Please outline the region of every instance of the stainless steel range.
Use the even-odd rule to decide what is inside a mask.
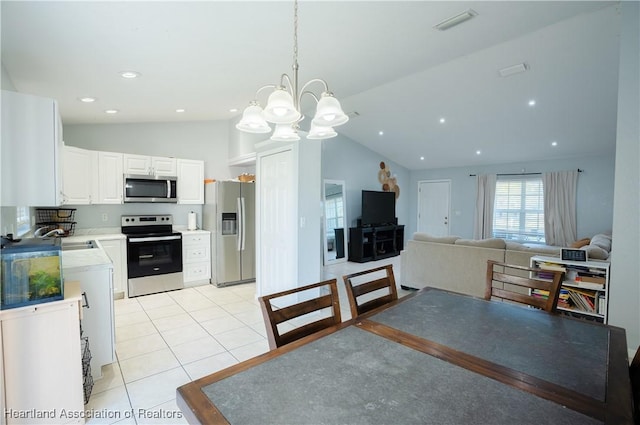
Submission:
[[[127,236],[127,253],[128,291],[129,297],[133,297],[183,288],[182,259],[182,234],[173,230],[171,215],[126,215],[121,217],[121,232]]]

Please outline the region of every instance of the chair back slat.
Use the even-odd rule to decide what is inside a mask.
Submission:
[[[392,301],[398,298],[397,290],[392,265],[387,265],[343,276],[347,294],[349,300],[351,313],[354,318],[361,314],[379,307]],[[386,287],[387,292],[375,297],[374,291],[383,291]],[[376,277],[381,272],[385,272],[385,277]],[[362,282],[360,281],[368,277],[373,279]]]
[[[630,365],[629,369],[632,391],[634,407],[634,413],[635,423],[640,425],[640,348],[639,346]]]
[[[336,278],[325,281],[259,297],[259,301],[265,322],[269,346],[273,349],[289,343],[334,325],[341,323],[341,316]],[[306,300],[279,308],[278,300],[287,296],[295,296],[307,291],[320,291],[328,288],[329,294],[321,294]],[[294,328],[282,333],[278,325],[285,324]],[[314,313],[320,318],[314,321]]]
[[[273,320],[278,324],[304,315],[314,311],[329,307],[333,305],[333,298],[331,294],[319,297],[296,304],[278,309],[273,312]]]
[[[556,310],[563,276],[563,272],[559,271],[552,271],[544,270],[544,272],[552,275],[552,280],[547,280],[539,279],[532,277],[542,270],[503,263],[488,259],[487,266],[485,294],[484,298],[488,300],[492,298],[499,298],[536,307],[548,312],[555,312]],[[533,289],[545,290],[549,292],[547,299],[531,294]],[[526,274],[530,277],[525,277],[514,273]],[[515,290],[519,288],[521,292]]]

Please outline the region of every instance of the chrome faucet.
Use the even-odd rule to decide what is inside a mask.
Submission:
[[[39,227],[34,233],[34,237],[46,238],[55,235],[62,235],[65,233],[64,230],[57,228],[52,230],[48,232],[43,235],[41,235],[42,232],[48,228],[46,227]]]

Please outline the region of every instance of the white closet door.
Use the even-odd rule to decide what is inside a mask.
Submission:
[[[268,294],[292,288],[297,286],[297,263],[298,259],[297,248],[297,239],[298,235],[297,222],[297,153],[294,146],[258,153],[257,162],[256,233],[257,237],[256,282],[256,288],[257,296]]]

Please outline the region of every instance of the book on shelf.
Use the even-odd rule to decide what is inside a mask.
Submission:
[[[592,313],[596,313],[596,294],[574,288],[570,288],[568,291],[570,300],[577,309],[580,310]]]
[[[538,263],[538,267],[543,270],[558,271],[566,272],[566,267],[556,263],[544,262]]]

